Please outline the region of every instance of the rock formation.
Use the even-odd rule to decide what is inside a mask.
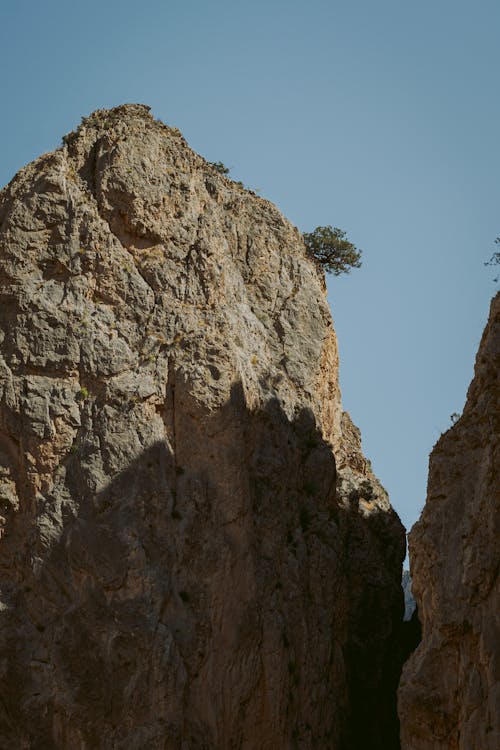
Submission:
[[[341,407],[336,343],[321,273],[306,255],[300,233],[269,203],[222,175],[187,146],[179,131],[154,120],[145,106],[127,105],[87,117],[60,149],[26,166],[0,194],[0,494],[2,511],[0,619],[0,747],[30,749],[205,750],[396,748],[393,730],[396,671],[392,652],[395,624],[402,616],[401,568],[405,535],[385,493],[362,456],[359,433]]]
[[[402,584],[404,595],[404,600],[405,608],[403,620],[406,622],[410,621],[411,618],[415,610],[416,604],[412,592],[412,583],[410,574],[409,570],[404,570],[402,578]]]
[[[500,292],[492,302],[489,321],[483,335],[476,361],[475,372],[463,414],[456,424],[441,437],[431,454],[427,501],[420,520],[412,529],[409,540],[413,590],[423,628],[422,642],[404,667],[399,694],[402,750],[496,750],[500,745],[500,594],[498,578],[500,563],[499,469],[500,465],[500,385]]]

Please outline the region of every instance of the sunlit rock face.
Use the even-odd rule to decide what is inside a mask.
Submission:
[[[305,253],[301,235],[272,205],[224,176],[189,148],[178,131],[153,120],[145,106],[129,105],[93,114],[53,152],[26,166],[0,194],[0,485],[2,535],[0,541],[0,747],[34,749],[196,750],[330,748],[395,747],[393,638],[403,609],[400,581],[405,534],[361,452],[359,433],[341,409],[337,347],[321,274]]]
[[[416,607],[415,601],[413,597],[410,572],[407,570],[403,570],[402,584],[404,595],[405,610],[403,618],[405,622],[409,622],[412,617]]]
[[[410,552],[413,590],[423,628],[422,643],[404,667],[399,694],[402,746],[403,750],[496,750],[500,745],[500,651],[499,628],[500,599],[498,577],[500,562],[499,470],[500,464],[500,389],[498,375],[500,368],[500,293],[492,301],[490,315],[477,355],[474,378],[470,386],[464,411],[458,422],[440,438],[431,455],[427,499],[422,516],[410,533]]]

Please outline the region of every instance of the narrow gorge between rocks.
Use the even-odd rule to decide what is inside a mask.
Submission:
[[[363,454],[360,434],[343,408],[338,382],[339,359],[323,273],[306,253],[301,233],[270,203],[227,177],[189,148],[179,131],[153,119],[145,105],[127,105],[94,113],[63,140],[63,146],[24,167],[0,194],[0,567],[0,748],[31,750],[399,750],[495,750],[498,745],[498,374],[500,297],[494,299],[463,417],[440,440],[431,457],[428,503],[409,540],[422,641],[401,670],[419,640],[418,623],[403,623],[402,563],[405,556],[405,530]]]

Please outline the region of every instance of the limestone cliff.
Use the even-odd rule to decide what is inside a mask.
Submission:
[[[145,106],[128,105],[92,115],[53,152],[26,166],[0,194],[0,487],[2,511],[0,625],[0,747],[31,749],[211,750],[344,749],[393,747],[394,704],[384,689],[397,679],[391,650],[396,621],[402,617],[401,569],[404,531],[361,453],[359,434],[340,405],[337,347],[321,274],[306,256],[300,233],[269,203],[225,177],[189,148],[178,131],[153,120]]]
[[[498,379],[500,367],[500,292],[492,302],[489,320],[477,355],[474,378],[470,386],[464,411],[458,422],[440,438],[430,457],[427,501],[420,520],[412,529],[409,539],[413,590],[423,628],[423,641],[404,667],[399,693],[402,750],[496,750],[500,745],[500,647],[499,642],[500,594],[498,576],[500,561],[499,469],[500,465],[500,388]]]

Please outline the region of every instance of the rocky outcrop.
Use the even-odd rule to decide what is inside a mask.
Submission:
[[[456,424],[441,437],[431,454],[427,501],[420,520],[412,529],[409,540],[413,590],[423,628],[423,641],[404,667],[399,694],[402,746],[403,750],[494,750],[500,746],[500,662],[499,629],[500,597],[498,578],[500,562],[499,470],[500,464],[500,390],[498,377],[500,366],[500,293],[491,304],[490,317],[482,339],[476,361],[475,372],[463,414]]]
[[[0,627],[0,747],[35,749],[191,750],[394,747],[394,687],[397,676],[392,653],[395,622],[402,617],[401,569],[405,535],[385,493],[362,457],[359,433],[341,409],[337,348],[321,274],[305,253],[300,233],[270,204],[227,178],[189,148],[178,131],[153,120],[145,106],[131,105],[94,113],[56,150],[24,168],[0,195],[0,488],[2,508]]]

